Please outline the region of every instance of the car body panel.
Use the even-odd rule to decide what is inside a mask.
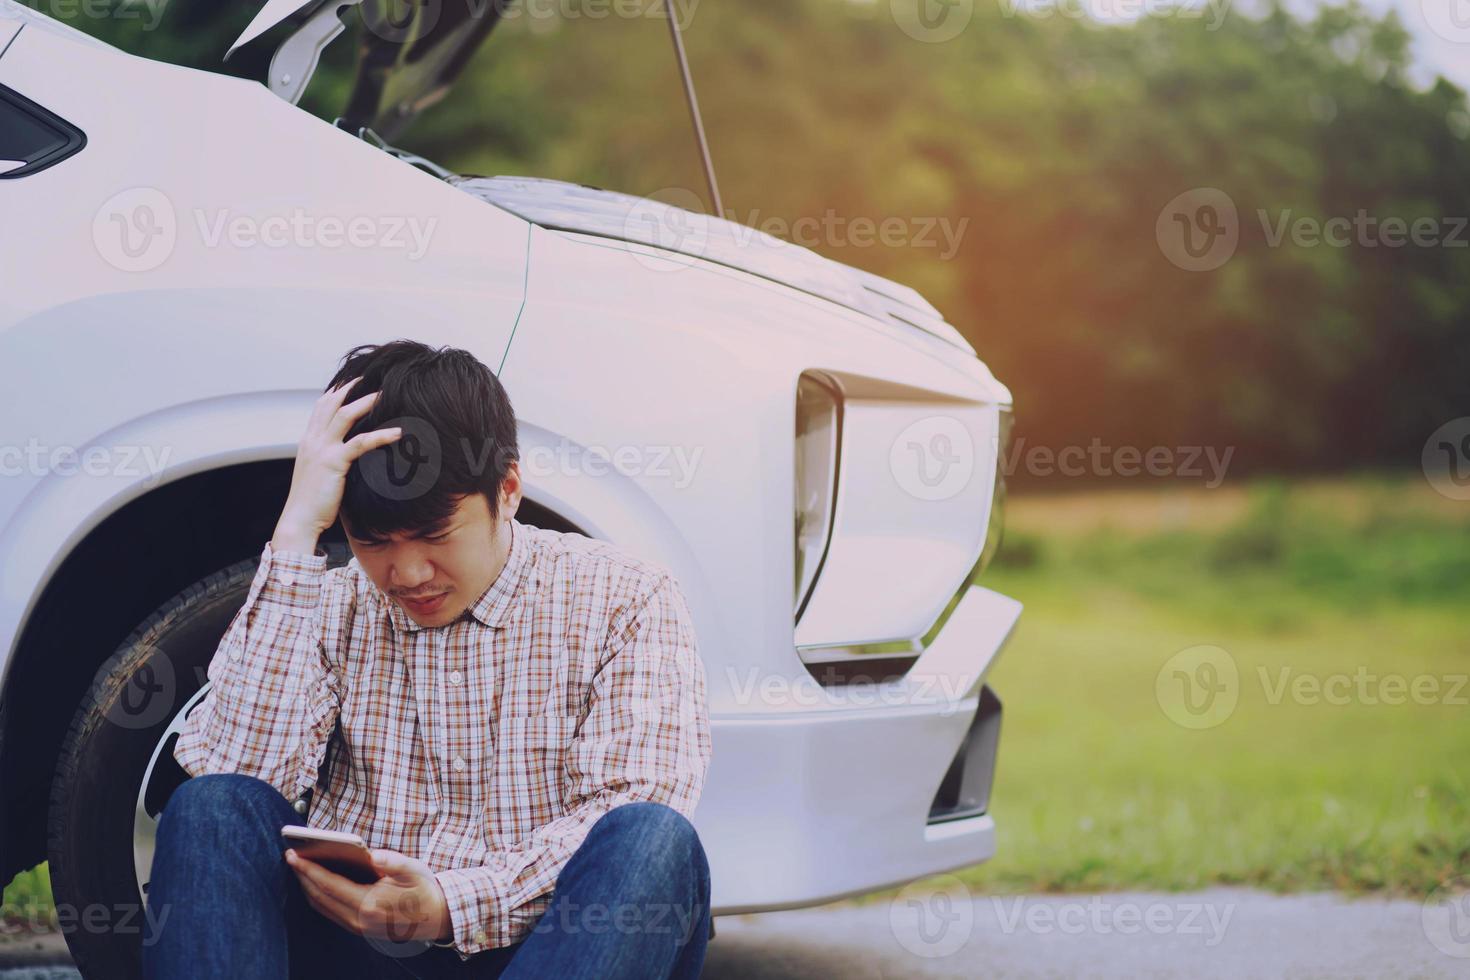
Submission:
[[[4,11],[0,11],[0,56],[1,58],[11,42],[24,25],[18,17],[8,17]]]
[[[671,205],[652,197],[638,197],[584,185],[533,177],[454,178],[453,185],[542,227],[646,245],[750,273],[867,314],[877,321],[919,331],[973,355],[974,349],[924,298],[911,288],[824,257],[814,251],[734,221]]]
[[[885,538],[871,523],[887,514],[890,546],[928,554],[959,532],[950,562],[908,569],[902,590],[929,583],[919,608],[888,601],[863,610],[864,598],[832,596],[830,618],[863,617],[870,635],[831,638],[874,642],[923,633],[975,564],[986,523],[994,456],[988,433],[1005,390],[984,376],[960,371],[922,342],[907,349],[871,319],[793,289],[773,288],[766,280],[711,263],[668,257],[644,246],[536,228],[533,233],[526,304],[502,376],[519,414],[560,439],[579,457],[590,447],[628,455],[630,471],[663,457],[670,472],[628,477],[649,500],[649,509],[672,521],[695,556],[718,556],[682,579],[710,645],[730,643],[710,659],[761,671],[802,672],[792,655],[792,580],[793,420],[797,380],[804,370],[819,369],[844,381],[855,400],[889,407],[891,439],[910,421],[941,412],[973,419],[980,462],[969,483],[979,497],[957,496],[958,510],[901,493],[884,460],[866,473],[872,486],[844,488],[851,510],[868,514],[867,540]],[[581,527],[631,546],[638,542],[582,516]],[[711,710],[724,710],[729,692],[717,677],[710,690]],[[896,588],[891,574],[860,584],[880,592]],[[694,464],[683,480],[676,464],[681,458]],[[562,486],[578,482],[576,473],[559,481]]]
[[[696,821],[710,859],[717,911],[731,913],[816,904],[984,861],[995,854],[994,819],[987,814],[936,824],[927,822],[930,800],[950,760],[931,748],[960,743],[976,710],[979,684],[1007,639],[1021,611],[1019,602],[986,589],[971,587],[944,630],[902,682],[875,688],[853,688],[836,698],[846,702],[834,710],[832,692],[819,689],[814,682],[767,686],[763,697],[753,688],[751,701],[797,705],[797,711],[754,711],[712,719],[717,751]]]

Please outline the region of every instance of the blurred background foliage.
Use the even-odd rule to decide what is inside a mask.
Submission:
[[[1027,16],[1010,3],[977,3],[969,26],[951,41],[922,44],[897,27],[886,0],[677,0],[729,218],[760,227],[811,217],[903,219],[915,235],[935,219],[962,233],[951,256],[941,236],[900,248],[854,243],[841,230],[815,246],[823,254],[918,287],[964,333],[1017,398],[1018,431],[1031,445],[1236,446],[1233,474],[1416,466],[1426,436],[1445,420],[1470,413],[1470,228],[1459,231],[1459,247],[1272,244],[1267,229],[1300,217],[1434,217],[1448,238],[1455,216],[1469,216],[1470,116],[1464,91],[1441,79],[1428,86],[1411,82],[1409,37],[1393,15],[1378,17],[1353,3],[1295,14],[1276,4],[1222,17],[1158,16],[1110,27],[1072,16]],[[684,188],[706,196],[663,19],[591,15],[573,0],[525,5],[516,0],[447,99],[430,109],[396,142],[463,173],[532,175],[570,180],[642,195]],[[77,18],[75,25],[147,57],[262,79],[279,30],[222,64],[221,55],[258,7],[172,0],[154,31],[138,21]],[[1209,273],[1173,266],[1154,237],[1160,210],[1180,193],[1205,186],[1227,192],[1240,214],[1240,243],[1232,259]],[[328,120],[343,107],[353,71],[354,44],[344,37],[331,47],[303,105]]]
[[[1363,475],[1237,481],[1218,488],[1135,486],[1021,497],[1009,511],[1006,542],[984,584],[1027,603],[1020,627],[987,680],[1006,703],[994,798],[998,847],[995,859],[961,874],[977,890],[1027,892],[1247,885],[1281,891],[1325,889],[1424,896],[1464,875],[1470,864],[1470,707],[1465,609],[1470,601],[1470,509],[1431,490],[1421,478]],[[1224,650],[1238,671],[1238,704],[1214,727],[1191,731],[1174,723],[1156,696],[1156,682],[1172,656],[1202,644]],[[1285,694],[1286,682],[1334,688],[1335,696]]]

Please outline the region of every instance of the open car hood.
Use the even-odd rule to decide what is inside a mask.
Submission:
[[[284,23],[293,28],[277,50],[267,87],[293,103],[299,100],[323,50],[347,25],[356,27],[359,20],[356,74],[346,106],[340,111],[342,125],[353,131],[365,125],[391,140],[424,109],[444,96],[481,43],[497,25],[507,0],[447,4],[399,0],[268,0],[227,53],[226,57]]]

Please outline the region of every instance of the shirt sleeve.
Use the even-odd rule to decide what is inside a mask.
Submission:
[[[340,668],[329,656],[351,601],[344,568],[326,569],[327,556],[277,552],[267,543],[244,603],[234,617],[207,669],[210,690],[188,716],[172,753],[190,777],[210,773],[238,773],[260,777],[294,802],[317,782],[319,768],[340,709],[343,684]]]
[[[435,873],[447,899],[453,930],[453,943],[463,959],[484,949],[504,946],[524,938],[547,907],[559,873],[599,818],[615,806],[640,801],[658,802],[690,818],[702,790],[711,753],[705,677],[686,601],[673,578],[664,572],[612,625],[601,665],[591,684],[588,713],[569,743],[562,783],[567,812],[509,846],[490,851],[485,866]]]

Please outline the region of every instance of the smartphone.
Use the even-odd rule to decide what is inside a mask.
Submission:
[[[379,875],[373,868],[370,850],[362,838],[355,834],[297,825],[287,825],[282,828],[283,847],[293,849],[300,855],[360,884],[370,884],[379,880]]]

